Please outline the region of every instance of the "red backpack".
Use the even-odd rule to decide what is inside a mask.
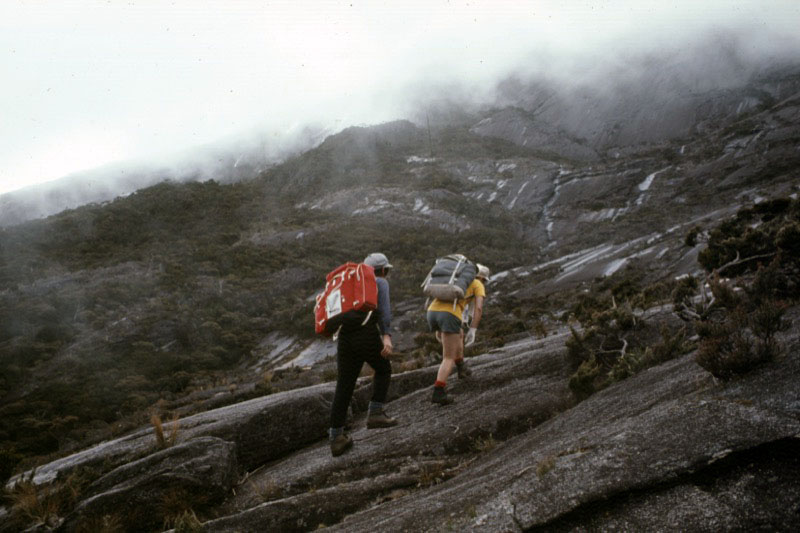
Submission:
[[[357,318],[365,323],[369,315],[365,320],[362,312],[371,312],[377,308],[377,284],[373,267],[362,263],[347,262],[326,275],[326,288],[316,297],[315,312],[315,333],[328,337],[334,335],[348,318]]]

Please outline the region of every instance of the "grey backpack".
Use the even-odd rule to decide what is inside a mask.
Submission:
[[[441,301],[454,302],[465,297],[467,289],[477,275],[477,266],[461,254],[451,254],[437,259],[435,264],[422,284],[424,294],[430,298],[435,298]]]

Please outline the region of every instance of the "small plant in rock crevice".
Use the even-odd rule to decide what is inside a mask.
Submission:
[[[199,508],[207,505],[208,499],[203,495],[194,494],[182,488],[177,487],[164,492],[163,497],[161,501],[155,510],[155,513],[162,518],[164,527],[177,529],[179,527],[188,528],[182,531],[201,531],[202,529],[193,529],[194,525],[199,525],[199,520],[195,514],[194,508]]]
[[[475,452],[480,453],[485,453],[491,451],[496,447],[497,443],[494,438],[491,432],[489,435],[482,437],[477,437],[473,442],[471,447]]]
[[[556,459],[555,455],[551,455],[543,459],[537,463],[536,468],[536,472],[539,479],[549,472],[555,467]]]
[[[427,487],[441,483],[445,478],[445,465],[442,463],[437,463],[433,464],[427,464],[422,466],[419,476],[418,487]]]
[[[38,487],[32,480],[33,475],[30,479],[24,479],[17,482],[8,495],[11,502],[11,513],[26,523],[33,524],[53,525],[58,520],[61,504],[54,490],[49,486]]]
[[[6,489],[5,498],[10,504],[10,521],[24,530],[28,526],[37,524],[51,527],[60,522],[62,518],[72,510],[84,489],[91,481],[97,477],[96,472],[85,469],[77,469],[72,473],[51,483],[37,485],[33,480],[35,476],[35,470],[31,472],[29,476],[21,478],[10,488]]]
[[[170,524],[174,530],[175,533],[201,533],[204,529],[202,523],[198,518],[194,512],[195,511],[185,511],[170,521]]]
[[[283,492],[279,486],[272,480],[269,480],[262,484],[251,483],[251,488],[258,496],[261,502],[268,502],[279,498]]]
[[[173,446],[177,443],[179,428],[178,418],[176,414],[172,420],[168,437],[164,432],[163,423],[160,416],[154,413],[151,417],[151,423],[153,427],[158,449],[165,449]]]

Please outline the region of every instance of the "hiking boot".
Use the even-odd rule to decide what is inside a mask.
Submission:
[[[331,452],[334,457],[341,455],[351,448],[353,444],[353,440],[348,434],[342,434],[335,437],[330,443]]]
[[[453,403],[453,399],[447,396],[445,389],[441,387],[434,387],[432,397],[432,403],[436,403],[442,405],[448,405]]]
[[[386,428],[395,426],[398,424],[398,420],[390,417],[381,409],[380,410],[373,412],[368,415],[366,426],[368,429],[381,428]]]
[[[459,379],[463,379],[468,378],[473,374],[471,370],[464,361],[460,361],[456,363],[457,371],[457,375]]]

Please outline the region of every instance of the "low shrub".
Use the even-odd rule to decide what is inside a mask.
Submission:
[[[745,373],[755,368],[767,360],[763,351],[754,350],[752,339],[733,322],[720,325],[706,332],[706,336],[700,343],[696,359],[697,363],[716,377],[724,379],[730,378],[736,375]]]
[[[697,225],[688,232],[685,238],[684,244],[689,247],[693,247],[697,245],[698,239],[701,229]]]
[[[788,328],[790,324],[783,318],[787,305],[780,302],[770,302],[761,304],[749,311],[745,305],[739,306],[719,321],[710,320],[698,322],[697,329],[701,339],[695,361],[717,378],[728,379],[749,372],[770,361],[783,350],[775,335]]]
[[[604,387],[607,381],[601,367],[597,362],[593,355],[582,363],[575,372],[570,376],[568,385],[570,389],[580,402]]]

